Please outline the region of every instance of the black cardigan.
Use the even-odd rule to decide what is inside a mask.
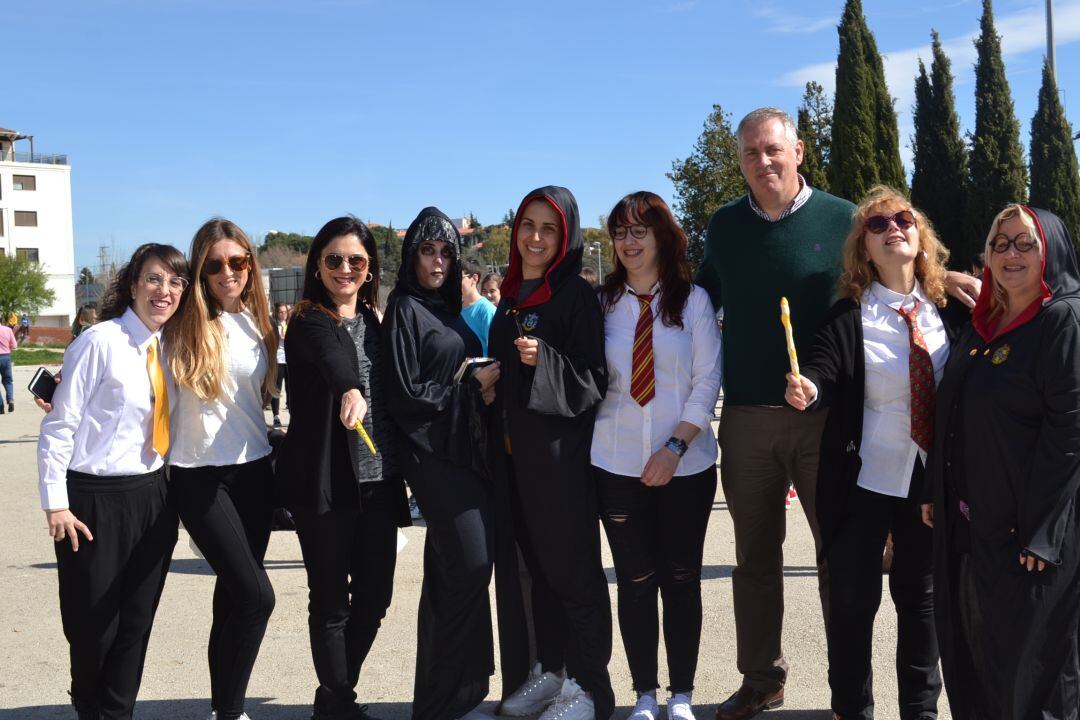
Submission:
[[[865,361],[861,306],[857,299],[847,298],[838,301],[831,307],[816,336],[811,350],[800,363],[800,373],[818,387],[818,397],[814,407],[829,408],[821,441],[816,490],[816,513],[823,541],[826,546],[845,517],[852,492],[856,488],[861,466],[861,447],[865,393]],[[954,341],[963,325],[970,321],[970,315],[958,302],[950,299],[945,308],[939,309],[949,342]],[[922,471],[914,474],[908,497],[917,499],[921,497]]]
[[[316,309],[309,309],[291,320],[286,337],[286,352],[290,384],[290,425],[276,462],[275,478],[279,504],[289,508],[304,508],[320,513],[346,505],[356,506],[356,501],[344,503],[333,495],[333,487],[343,481],[356,482],[346,430],[340,421],[341,395],[352,389],[360,389],[359,368],[355,344],[345,328],[327,314]],[[399,526],[411,525],[403,480],[400,476],[386,478],[381,482],[392,483],[395,495],[396,519]]]

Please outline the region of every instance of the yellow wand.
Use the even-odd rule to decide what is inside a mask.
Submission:
[[[354,425],[354,428],[358,433],[373,455],[378,455],[377,450],[372,440],[362,425],[361,421],[357,420]]]
[[[781,321],[785,331],[785,335],[791,370],[792,374],[798,379],[800,374],[797,355],[793,337],[790,315],[790,310],[788,301],[786,297],[781,297],[780,303],[781,313]]]

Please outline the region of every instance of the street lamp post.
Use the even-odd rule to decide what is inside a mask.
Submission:
[[[603,277],[601,263],[601,243],[597,241],[591,242],[590,250],[596,254],[597,262],[597,281],[602,283]]]

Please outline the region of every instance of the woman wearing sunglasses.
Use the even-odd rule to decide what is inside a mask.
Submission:
[[[217,720],[234,720],[243,717],[247,685],[275,601],[274,592],[262,563],[270,536],[273,509],[270,449],[263,409],[264,399],[274,394],[277,344],[253,246],[244,232],[232,222],[218,218],[206,222],[194,235],[190,253],[195,281],[182,302],[176,319],[167,328],[169,363],[179,391],[173,414],[175,428],[169,461],[171,483],[181,521],[217,575],[208,651],[212,715]]]
[[[1072,241],[1064,223],[1051,212],[1012,204],[994,218],[985,245],[986,268],[971,327],[955,343],[939,391],[931,465],[932,503],[924,506],[924,519],[934,527],[935,611],[943,671],[953,718],[1056,719],[1078,718],[1080,591],[1080,334],[1080,274]]]
[[[313,702],[313,720],[362,720],[368,717],[355,700],[360,671],[391,600],[396,557],[397,526],[411,524],[382,377],[384,358],[377,311],[380,270],[375,239],[366,224],[348,215],[327,222],[315,236],[307,257],[302,299],[296,308],[285,340],[292,396],[292,422],[276,462],[277,497],[293,514],[308,580],[310,645],[318,683]],[[377,450],[370,450],[354,427],[359,420]]]
[[[599,406],[592,441],[591,457],[599,495],[600,514],[611,547],[618,584],[618,617],[637,700],[630,720],[654,720],[660,715],[657,702],[659,629],[658,596],[662,596],[670,696],[666,704],[668,720],[694,720],[691,704],[702,623],[700,574],[706,533],[717,485],[717,444],[711,426],[721,380],[721,337],[707,291],[692,284],[690,266],[686,258],[687,238],[662,198],[644,190],[622,198],[608,216],[608,230],[614,242],[614,269],[600,290],[609,381],[607,394]]]
[[[175,313],[188,282],[188,264],[178,249],[168,245],[148,244],[138,248],[108,290],[102,304],[102,321],[86,329],[64,353],[63,376],[41,425],[38,450],[40,496],[56,551],[62,623],[70,647],[71,699],[80,720],[130,720],[136,700],[152,624],[177,537],[177,515],[169,501],[164,464],[170,441],[169,405],[176,395],[161,366],[161,328]]]
[[[894,554],[888,583],[897,614],[898,640],[896,657],[899,715],[903,720],[936,716],[941,684],[933,620],[932,533],[922,524],[919,504],[923,493],[924,465],[932,439],[935,389],[949,355],[949,341],[956,331],[946,320],[945,262],[948,254],[926,217],[894,189],[878,186],[858,205],[842,252],[843,268],[836,287],[839,300],[830,310],[809,351],[801,359],[801,375],[787,375],[786,401],[799,411],[822,407],[828,414],[821,442],[818,476],[818,517],[830,575],[827,632],[832,711],[840,719],[873,717],[871,656],[874,619],[880,603],[882,554],[888,534],[892,533]],[[798,322],[798,307],[793,307],[793,322]]]

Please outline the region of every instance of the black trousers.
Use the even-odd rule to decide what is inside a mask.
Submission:
[[[717,486],[717,473],[714,465],[701,473],[675,478],[662,487],[645,487],[639,477],[620,476],[595,467],[601,516],[612,552],[618,585],[618,610],[619,622],[635,691],[642,693],[659,688],[657,655],[659,642],[658,595],[662,596],[664,635],[671,693],[688,692],[693,690],[701,635],[702,609],[700,578],[705,537]]]
[[[360,671],[391,601],[397,549],[396,505],[395,496],[388,483],[374,482],[361,485],[359,508],[336,508],[321,514],[302,508],[292,509],[307,575],[309,592],[308,621],[312,656],[319,685],[315,693],[314,708],[317,714],[341,713],[354,708]]]
[[[538,658],[547,670],[558,649],[553,647],[557,640],[562,646],[567,676],[576,680],[582,689],[592,693],[596,719],[606,720],[614,710],[614,696],[607,668],[612,648],[612,626],[609,594],[600,554],[599,515],[595,480],[588,471],[584,482],[581,473],[561,473],[556,470],[546,475],[543,482],[525,482],[513,472],[507,474],[513,483],[518,540],[533,580],[532,596]]]
[[[177,538],[177,518],[168,496],[168,487],[163,469],[146,475],[122,477],[96,477],[68,471],[69,510],[88,526],[95,540],[81,539],[79,552],[74,552],[68,539],[55,543],[58,572],[60,607],[64,632],[70,646],[72,703],[81,714],[92,716],[99,713],[102,720],[130,720],[140,684],[151,629]]]
[[[272,474],[268,457],[244,464],[187,468],[171,467],[172,488],[180,518],[217,576],[213,600],[213,616],[208,647],[212,708],[217,711],[220,720],[232,720],[242,714],[248,682],[275,602],[274,592],[262,563],[270,537],[273,507],[271,493]]]
[[[856,487],[851,498],[850,512],[826,550],[830,572],[829,601],[830,614],[827,629],[830,686],[832,691],[832,709],[842,720],[873,717],[872,671],[871,664],[874,619],[880,603],[882,587],[881,559],[887,536],[893,534],[894,554],[888,583],[897,614],[896,666],[898,683],[899,717],[903,720],[936,717],[942,682],[938,666],[939,655],[933,617],[932,530],[922,523],[917,501],[883,495]]]
[[[491,504],[490,492],[483,480],[469,470],[452,465],[432,456],[409,459],[406,476],[427,525],[423,564],[424,572],[418,615],[418,633],[412,719],[417,720],[451,720],[476,707],[487,696],[490,676],[494,673],[494,645],[488,589],[493,571]]]
[[[289,404],[289,385],[287,364],[282,363],[277,365],[276,386],[279,397],[271,397],[270,401],[272,413],[275,417],[280,414],[280,401],[283,385],[285,390],[284,396],[286,400],[286,409],[290,409]]]

